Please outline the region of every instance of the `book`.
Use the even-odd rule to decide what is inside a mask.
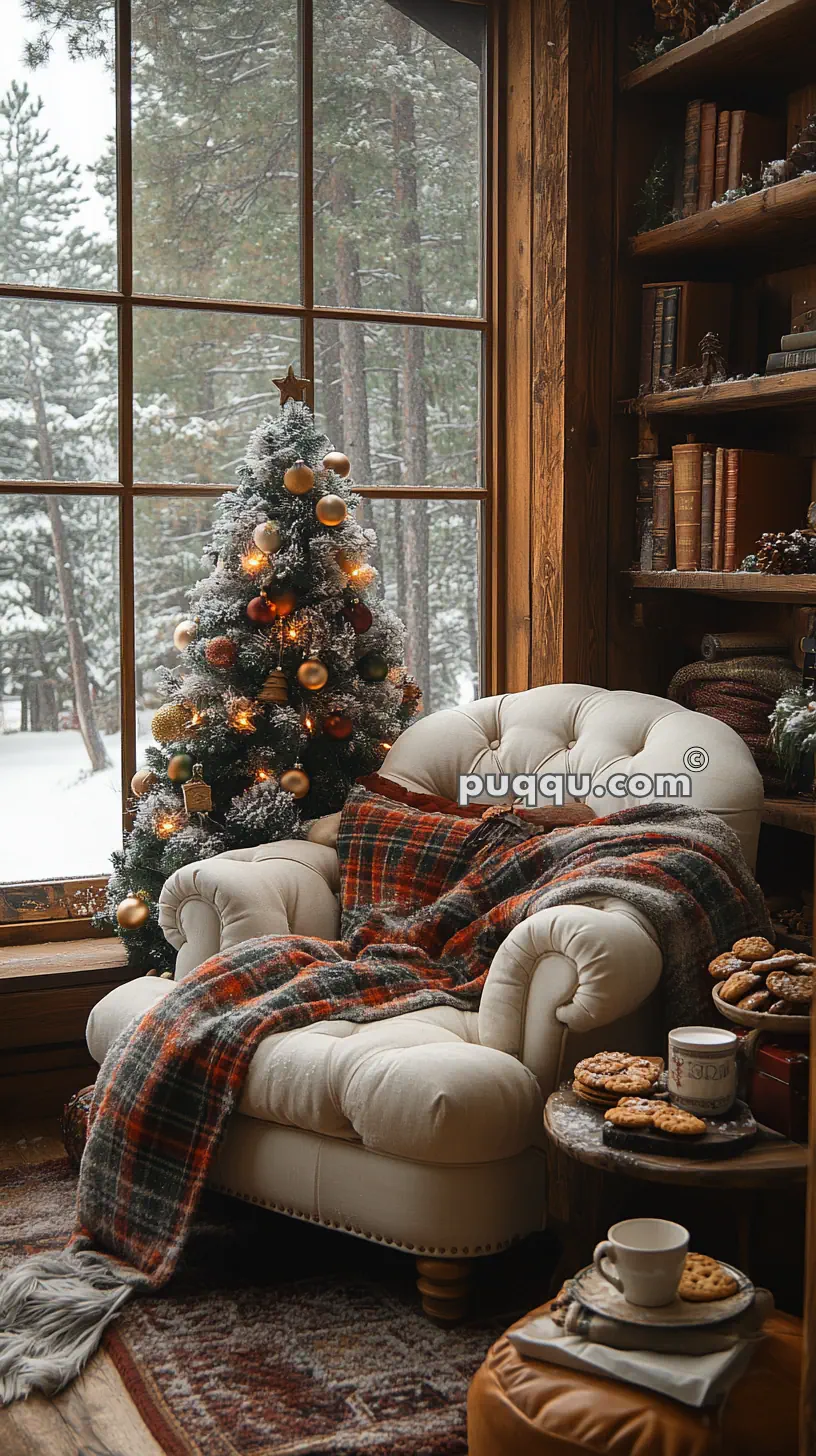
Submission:
[[[653,285],[644,285],[642,292],[642,311],[639,374],[639,392],[651,390],[653,366],[652,361],[655,324],[655,310],[657,287]]]
[[[673,505],[672,494],[673,466],[671,461],[655,461],[653,478],[653,570],[670,570],[672,565],[673,529]]]
[[[714,188],[717,118],[717,108],[715,103],[702,103],[701,117],[697,211],[707,210],[711,206],[714,196]]]
[[[715,450],[711,447],[704,447],[702,458],[701,503],[700,570],[709,571],[713,569],[713,521],[715,482]]]
[[[659,380],[662,354],[662,336],[664,309],[665,290],[662,286],[657,288],[656,294],[653,335],[652,354],[651,388],[655,389]]]
[[[792,350],[772,353],[768,355],[766,363],[766,373],[770,374],[791,371],[816,368],[816,348],[797,348]]]
[[[695,441],[674,446],[672,450],[675,544],[675,563],[677,571],[697,571],[700,567],[702,463],[703,447]]]
[[[688,103],[686,112],[683,165],[683,200],[682,215],[686,217],[696,213],[699,179],[699,156],[702,100],[693,100]]]
[[[714,198],[720,198],[726,190],[727,185],[731,112],[724,109],[718,116],[715,155]]]
[[[747,174],[755,181],[759,181],[763,165],[775,159],[786,155],[785,123],[782,119],[772,118],[744,110],[734,110],[731,115],[727,175],[727,188],[731,190],[740,187],[743,174]]]
[[[725,523],[724,570],[736,570],[745,556],[753,551],[761,535],[769,531],[789,531],[804,525],[810,500],[811,458],[743,449],[728,449],[726,454]]]
[[[636,508],[636,560],[641,571],[651,571],[653,567],[653,500],[654,470],[657,456],[638,456],[636,462],[637,466],[638,488]]]
[[[816,349],[816,329],[809,329],[784,335],[781,340],[780,349],[785,352],[802,349]]]
[[[667,378],[674,372],[675,367],[677,343],[677,322],[678,308],[681,289],[679,285],[671,285],[664,290],[664,302],[660,370],[660,377]]]
[[[723,520],[725,477],[725,451],[723,447],[717,447],[715,454],[714,477],[712,562],[712,570],[719,571],[723,570],[724,546]]]

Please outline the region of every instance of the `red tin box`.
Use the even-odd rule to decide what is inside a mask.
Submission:
[[[757,1051],[749,1085],[748,1102],[757,1121],[795,1141],[808,1142],[809,1067],[809,1043],[807,1038],[791,1036],[772,1042],[763,1042]]]

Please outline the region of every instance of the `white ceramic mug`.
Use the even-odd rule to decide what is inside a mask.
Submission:
[[[593,1259],[598,1272],[622,1294],[629,1303],[645,1307],[658,1307],[671,1303],[676,1295],[689,1243],[689,1231],[678,1223],[654,1218],[636,1218],[619,1222],[608,1230],[608,1238],[596,1246]]]
[[[724,1028],[701,1026],[677,1027],[668,1034],[668,1086],[672,1101],[677,1105],[701,1117],[722,1115],[728,1112],[736,1097],[737,1075],[736,1067],[737,1035]]]

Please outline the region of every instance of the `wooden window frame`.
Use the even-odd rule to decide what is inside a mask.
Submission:
[[[315,321],[326,320],[466,330],[483,338],[482,427],[482,485],[445,487],[355,486],[361,495],[381,499],[469,500],[480,505],[478,564],[484,604],[480,638],[480,675],[485,692],[496,691],[499,680],[498,645],[490,611],[499,575],[493,526],[496,515],[497,470],[496,331],[498,263],[496,239],[499,106],[497,87],[501,0],[474,0],[487,10],[487,43],[483,119],[484,155],[482,183],[485,215],[482,243],[483,313],[474,316],[323,306],[314,301],[313,166],[313,0],[298,0],[298,58],[301,122],[299,214],[300,218],[301,303],[281,304],[142,293],[133,290],[133,208],[131,132],[131,37],[129,0],[117,0],[115,46],[118,254],[118,288],[107,290],[0,284],[0,299],[99,305],[118,311],[118,480],[109,481],[1,480],[0,494],[102,495],[119,501],[119,553],[121,777],[124,828],[128,828],[130,782],[137,765],[136,724],[134,506],[143,497],[219,496],[236,487],[231,482],[196,485],[135,481],[133,453],[134,312],[144,307],[298,319],[300,323],[300,372],[313,380]],[[0,885],[0,945],[89,935],[88,903],[101,905],[107,875]],[[27,901],[22,912],[9,902]],[[313,385],[306,400],[314,408]]]

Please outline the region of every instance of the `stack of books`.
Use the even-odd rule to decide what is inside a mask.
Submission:
[[[816,368],[816,327],[802,332],[794,332],[782,337],[779,352],[774,352],[768,355],[765,371],[769,374]]]
[[[719,110],[716,103],[693,99],[687,105],[683,151],[682,190],[682,215],[686,217],[707,209],[727,191],[739,188],[744,173],[757,182],[763,166],[786,151],[786,129],[784,121],[745,110]]]
[[[750,450],[718,447],[691,441],[673,447],[670,461],[647,455],[638,457],[637,536],[637,559],[640,570],[735,571],[765,530],[790,531],[804,521],[810,500],[811,463],[809,459]]]
[[[644,285],[642,295],[642,313],[639,373],[639,393],[649,393],[656,389],[661,379],[668,382],[677,370],[700,362],[699,345],[705,333],[716,332],[727,350],[730,326],[732,292],[730,284],[686,281]]]

